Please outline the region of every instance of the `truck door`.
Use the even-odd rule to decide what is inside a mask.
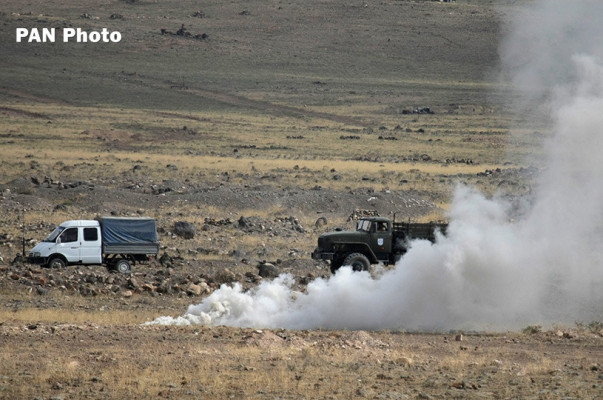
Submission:
[[[80,261],[80,247],[78,230],[77,226],[72,228],[68,228],[63,231],[59,237],[60,241],[57,245],[57,249],[60,253],[64,255],[68,262],[75,263]]]
[[[102,264],[101,243],[100,233],[98,227],[83,227],[82,230],[80,238],[81,238],[80,245],[81,243],[81,260],[83,264]]]
[[[371,230],[371,247],[375,253],[377,259],[382,260],[389,260],[389,256],[391,252],[391,230],[388,222],[382,221],[374,221]]]

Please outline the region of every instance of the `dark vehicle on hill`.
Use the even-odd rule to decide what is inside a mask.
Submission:
[[[416,223],[396,222],[384,217],[361,218],[357,223],[355,231],[339,231],[324,233],[318,239],[318,246],[312,254],[312,258],[318,260],[329,260],[331,272],[335,273],[342,265],[350,265],[356,271],[368,270],[371,264],[382,263],[386,265],[396,263],[407,250],[407,242],[412,239],[426,239],[435,242],[435,231],[445,232],[448,224],[436,223]]]

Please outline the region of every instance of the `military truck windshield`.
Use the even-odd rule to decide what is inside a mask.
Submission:
[[[371,222],[372,221],[366,220],[360,220],[357,224],[357,231],[361,231],[370,232]]]
[[[65,228],[60,226],[56,228],[51,233],[44,241],[45,242],[55,242],[56,238],[62,233]]]
[[[376,225],[376,230],[379,232],[385,232],[388,230],[388,226],[387,222],[377,222]]]

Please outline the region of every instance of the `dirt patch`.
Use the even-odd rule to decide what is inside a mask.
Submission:
[[[134,144],[141,139],[141,133],[135,133],[119,130],[113,130],[93,129],[91,130],[86,130],[81,132],[81,134],[97,140],[112,148],[120,150],[131,150],[135,148]]]
[[[0,114],[2,114],[8,116],[23,116],[35,118],[45,119],[49,119],[51,118],[47,115],[43,114],[20,109],[16,108],[8,107],[0,107]]]

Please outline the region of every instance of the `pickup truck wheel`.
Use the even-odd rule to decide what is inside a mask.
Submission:
[[[115,265],[115,269],[119,272],[125,274],[130,274],[131,272],[131,265],[128,260],[124,259],[121,259],[117,261]]]
[[[58,257],[53,257],[48,263],[48,267],[51,268],[61,269],[65,268],[66,264],[64,260],[62,258]]]
[[[343,265],[350,265],[354,271],[368,271],[370,267],[370,262],[367,257],[363,254],[359,253],[351,253],[343,260]]]

